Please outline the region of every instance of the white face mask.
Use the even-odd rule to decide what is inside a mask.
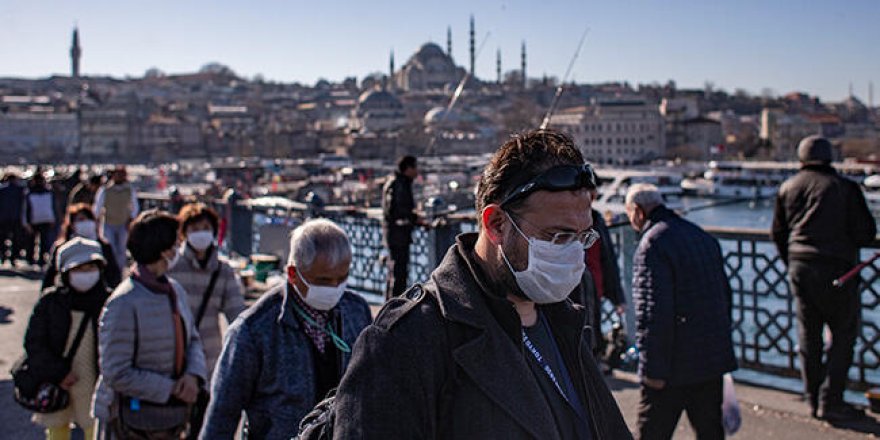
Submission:
[[[550,242],[526,236],[508,214],[509,219],[518,233],[528,241],[528,267],[523,271],[519,272],[515,271],[506,256],[502,247],[500,247],[503,259],[514,276],[518,286],[529,299],[539,304],[548,304],[563,301],[580,282],[586,266],[584,260],[585,252],[581,243],[577,241],[564,245],[557,245]]]
[[[168,267],[168,269],[172,268],[178,261],[180,257],[180,249],[176,247],[173,250],[173,256],[169,258],[168,257],[164,257],[167,263]]]
[[[193,232],[187,234],[187,241],[192,248],[198,251],[204,251],[210,247],[214,240],[214,236],[213,231],[208,230],[199,231]]]
[[[100,278],[100,273],[97,269],[93,271],[81,272],[70,272],[68,275],[69,283],[73,289],[79,292],[86,292],[96,285]]]
[[[77,235],[84,238],[92,240],[96,240],[98,236],[97,231],[97,226],[95,221],[91,220],[81,220],[73,223],[73,232]]]
[[[329,286],[311,285],[305,279],[300,272],[299,278],[308,288],[305,298],[294,284],[294,288],[306,304],[317,310],[327,311],[336,306],[346,290],[346,282],[342,282],[337,286]]]

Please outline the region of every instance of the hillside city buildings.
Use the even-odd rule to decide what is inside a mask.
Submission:
[[[80,62],[87,61],[78,29],[74,29],[70,51],[71,75],[36,79],[0,78],[0,161],[7,163],[42,162],[153,162],[184,158],[252,157],[303,158],[324,154],[387,160],[402,154],[429,155],[476,154],[493,151],[510,133],[537,127],[551,103],[558,83],[554,77],[527,78],[526,42],[519,48],[517,69],[503,71],[501,48],[496,51],[496,71],[484,78],[474,68],[474,23],[471,19],[468,66],[460,66],[452,56],[452,33],[448,30],[446,48],[426,42],[397,69],[391,52],[388,72],[333,83],[323,80],[313,85],[242,78],[226,66],[212,63],[193,73],[167,74],[153,68],[142,77],[121,79],[83,75]],[[822,134],[834,140],[841,155],[865,158],[880,151],[878,112],[870,95],[868,106],[852,95],[842,103],[826,103],[799,91],[781,97],[753,96],[739,89],[732,94],[714,89],[680,89],[671,83],[632,86],[628,83],[566,84],[550,126],[570,133],[591,162],[618,165],[639,164],[661,159],[757,158],[791,160],[798,139],[810,134]],[[448,106],[460,82],[465,86],[454,107]]]

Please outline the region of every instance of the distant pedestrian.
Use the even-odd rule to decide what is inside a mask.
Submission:
[[[11,172],[4,175],[0,185],[0,263],[8,261],[14,266],[15,261],[20,258],[20,254],[24,247],[26,236],[22,220],[26,198],[26,189],[20,180],[17,174]]]
[[[45,290],[57,284],[57,276],[60,272],[57,263],[57,252],[64,244],[75,238],[79,237],[95,241],[101,246],[101,253],[105,260],[103,264],[103,278],[108,287],[114,289],[121,281],[121,270],[116,264],[112,248],[109,243],[99,237],[94,214],[90,205],[82,203],[69,206],[62,225],[60,235],[50,252],[52,256],[46,269],[43,279],[41,289]]]
[[[94,211],[101,227],[101,236],[109,242],[113,248],[117,265],[121,268],[127,268],[126,244],[129,225],[138,214],[139,208],[136,192],[127,179],[127,172],[125,166],[119,166],[114,169],[111,182],[105,186],[98,189],[95,198]]]
[[[632,436],[589,350],[589,330],[583,327],[588,311],[566,299],[579,284],[584,268],[584,251],[597,237],[591,226],[589,189],[596,186],[595,176],[570,138],[557,132],[540,130],[517,136],[499,148],[483,172],[477,194],[478,232],[461,234],[425,284],[414,286],[405,295],[389,300],[355,345],[350,366],[336,394],[334,439],[628,439]]]
[[[412,186],[414,180],[418,175],[417,159],[412,156],[404,156],[398,160],[397,170],[392,178],[387,181],[383,188],[382,206],[383,212],[383,228],[384,244],[389,253],[388,264],[388,281],[385,294],[386,300],[401,295],[407,287],[410,252],[409,248],[412,241],[412,233],[415,226],[424,222],[415,211],[416,206],[414,200]]]
[[[724,261],[718,241],[698,226],[682,218],[665,206],[661,194],[653,184],[637,184],[630,187],[625,200],[626,213],[633,228],[642,234],[633,258],[633,303],[636,314],[636,344],[639,351],[639,375],[642,382],[638,421],[638,430],[640,439],[671,439],[682,411],[686,412],[698,439],[723,439],[722,408],[723,395],[722,376],[736,369],[731,332],[732,292],[724,268]]]
[[[92,176],[86,181],[81,182],[72,189],[69,198],[69,205],[84,203],[90,205],[94,205],[96,193],[103,183],[102,175],[97,174]]]
[[[231,324],[245,308],[242,283],[234,270],[225,259],[221,258],[216,243],[219,220],[218,216],[212,209],[201,203],[192,203],[183,206],[178,216],[181,236],[185,241],[180,250],[180,256],[168,272],[168,276],[180,283],[187,293],[187,297],[190,310],[195,319],[205,353],[208,379],[212,376],[214,367],[222,348],[222,338],[220,330],[220,314],[224,316],[227,324]],[[195,413],[203,416],[208,403],[208,396],[205,392],[200,398]],[[201,416],[195,416],[193,420],[192,432],[197,433],[201,426]],[[210,382],[206,388],[210,390]]]
[[[328,219],[307,220],[292,233],[286,283],[269,291],[254,305],[238,317],[229,329],[212,381],[211,401],[200,438],[206,440],[224,440],[234,438],[242,413],[247,416],[247,439],[290,439],[297,435],[299,422],[330,390],[336,387],[349,362],[351,349],[362,330],[372,321],[367,303],[358,295],[345,289],[352,257],[351,245],[344,231]]]
[[[828,140],[818,136],[808,136],[800,142],[797,153],[802,167],[797,174],[783,183],[777,195],[771,235],[782,261],[787,265],[790,288],[797,301],[799,360],[807,398],[814,415],[834,422],[863,417],[864,412],[845,402],[843,397],[856,339],[860,329],[861,300],[858,288],[859,278],[855,277],[839,288],[832,287],[832,281],[848,271],[859,259],[859,248],[868,245],[876,235],[876,223],[868,208],[862,191],[857,184],[839,175],[832,166],[832,146]],[[830,349],[824,350],[823,327],[829,326],[832,337]]]
[[[595,209],[590,209],[594,228],[597,232],[599,237],[596,243],[586,250],[586,272],[590,277],[589,288],[585,289],[590,297],[573,299],[582,304],[591,312],[589,324],[594,330],[592,347],[597,359],[601,359],[605,352],[607,344],[600,330],[602,322],[602,300],[607,299],[614,307],[614,311],[619,317],[623,316],[626,310],[627,301],[622,287],[616,254],[609,230],[601,213]],[[594,203],[598,197],[598,191],[593,189],[589,192]],[[599,364],[607,374],[608,364]]]
[[[179,256],[178,221],[169,214],[156,211],[146,211],[138,216],[132,224],[127,246],[135,263],[129,277],[118,286],[106,304],[99,326],[99,354],[100,375],[94,399],[94,414],[98,421],[98,439],[154,438],[177,439],[184,432],[189,421],[189,406],[195,403],[201,388],[206,383],[206,368],[203,349],[183,288],[175,281],[167,277],[167,271]]]
[[[28,187],[25,206],[22,221],[24,227],[28,235],[25,252],[29,264],[43,267],[55,238],[55,225],[56,221],[53,189],[48,185],[42,172],[38,169]],[[40,244],[35,251],[38,239]]]
[[[34,415],[33,421],[46,427],[46,439],[70,439],[70,424],[74,423],[84,431],[86,440],[94,438],[94,420],[89,413],[98,375],[97,330],[98,317],[110,292],[104,281],[103,268],[105,261],[97,242],[78,237],[69,241],[58,249],[57,263],[61,273],[61,281],[43,294],[34,309],[29,321],[25,339],[28,366],[36,372],[43,381],[59,385],[69,392],[70,401],[67,407],[57,412]],[[74,346],[81,328],[82,332],[78,346]]]

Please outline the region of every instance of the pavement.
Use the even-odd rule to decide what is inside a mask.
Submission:
[[[836,426],[810,418],[808,407],[797,394],[754,386],[739,382],[736,387],[743,420],[742,428],[733,438],[750,439],[811,440],[816,439],[860,439],[880,437],[880,423],[874,415],[862,422]],[[15,403],[12,398],[12,386],[9,371],[12,365],[23,353],[22,341],[30,313],[38,297],[39,273],[14,271],[6,264],[0,268],[0,422],[2,439],[35,440],[44,438],[42,430],[30,422],[30,414]],[[635,429],[639,392],[636,377],[628,373],[615,372],[608,382],[631,430]],[[695,439],[686,417],[682,416],[675,434],[674,439]]]

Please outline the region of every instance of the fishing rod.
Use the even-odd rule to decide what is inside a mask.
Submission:
[[[457,86],[450,101],[441,117],[438,126],[442,126],[448,117],[452,109],[455,105],[462,94],[465,86],[468,80],[471,76],[471,72],[467,71]],[[424,153],[426,156],[431,154],[436,143],[438,133],[436,131],[431,138],[429,144]],[[487,32],[482,41],[474,57],[474,60],[478,59],[483,49],[491,34],[491,32]]]
[[[590,29],[586,28],[581,37],[576,50],[573,55],[570,61],[564,76],[557,88],[552,102],[540,126],[541,131],[547,129],[551,118],[557,106],[564,89],[564,85],[569,78],[569,77],[580,52],[587,35]]]
[[[880,259],[880,252],[878,252],[873,256],[867,260],[862,262],[854,267],[849,271],[837,279],[833,280],[832,285],[839,288],[852,278],[856,276],[861,270],[870,265],[876,260]]]

